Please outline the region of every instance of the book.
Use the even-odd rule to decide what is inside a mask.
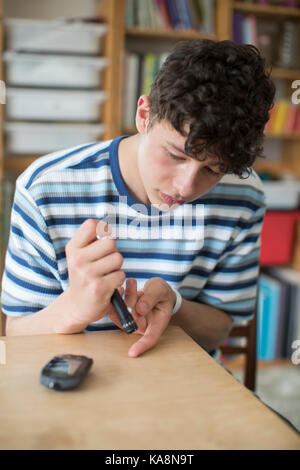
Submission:
[[[276,356],[278,325],[279,310],[280,294],[280,281],[277,280],[265,274],[261,274],[259,278],[258,305],[257,317],[258,332],[257,351],[258,359],[263,360],[274,360]]]
[[[289,106],[287,115],[283,131],[285,132],[283,133],[294,133],[295,131],[297,115],[298,110],[298,106],[296,105],[290,104]]]
[[[268,272],[273,276],[282,281],[289,283],[290,287],[289,309],[288,313],[287,324],[286,336],[285,353],[285,357],[290,358],[293,353],[292,344],[296,339],[300,339],[299,335],[300,333],[300,272],[287,267],[283,267],[279,268],[275,267],[269,269]]]
[[[252,44],[256,47],[258,48],[259,47],[258,42],[257,22],[256,16],[254,15],[248,15],[248,27],[250,40],[250,44]]]
[[[157,55],[153,53],[146,53],[144,59],[144,78],[142,86],[142,94],[144,94],[149,95],[152,83],[156,75],[157,71]]]
[[[132,27],[136,26],[137,22],[136,16],[136,12],[137,10],[135,4],[135,0],[126,0],[125,22],[127,28],[128,27]]]
[[[280,292],[279,311],[277,323],[276,345],[275,348],[275,358],[284,358],[285,356],[287,346],[286,341],[287,343],[287,329],[289,316],[290,300],[290,291],[291,289],[289,283],[282,280],[280,282]]]
[[[176,2],[175,0],[165,0],[165,2],[171,22],[172,27],[175,29],[182,29],[184,26],[181,21],[179,14],[179,13]]]
[[[238,44],[242,44],[243,42],[243,31],[242,27],[244,15],[240,12],[238,11],[234,11],[233,20],[233,40]]]
[[[295,133],[299,133],[300,131],[300,109],[298,105],[297,110],[295,115],[295,119],[293,128],[293,132]]]
[[[167,8],[164,0],[156,0],[157,9],[161,20],[162,26],[162,27],[167,28],[171,28],[171,23]]]
[[[289,20],[284,22],[283,27],[282,39],[279,50],[279,55],[277,64],[279,67],[296,69],[300,68],[300,63],[299,50],[298,46],[300,41],[300,26],[297,21]]]
[[[162,28],[162,25],[161,18],[157,9],[157,5],[155,0],[148,0],[148,5],[150,20],[150,27],[153,29],[158,29]]]
[[[199,32],[202,28],[203,23],[205,14],[204,7],[202,0],[194,0],[194,6],[198,20],[199,24],[198,28]]]
[[[274,135],[282,133],[284,130],[285,125],[289,107],[289,102],[286,100],[279,100],[277,103],[277,111],[275,115],[274,120],[271,131]]]
[[[251,42],[251,35],[250,24],[248,18],[248,16],[244,16],[242,20],[242,43],[245,44],[250,44]]]
[[[138,2],[136,2],[137,14],[137,26],[145,28],[151,28],[151,21],[149,5],[148,0],[138,0]]]
[[[214,24],[214,13],[215,9],[214,4],[214,0],[202,0],[204,14],[202,30],[210,34],[214,34],[215,27]]]
[[[198,30],[200,27],[202,23],[202,18],[199,18],[196,7],[195,0],[187,0],[188,10],[189,8],[189,13],[191,18],[192,26],[193,29]]]
[[[187,0],[176,0],[177,5],[180,17],[184,25],[185,29],[192,29],[193,27],[192,19],[190,13],[189,6]]]
[[[139,68],[139,62],[140,58],[138,53],[126,53],[125,57],[124,76],[124,82],[125,84],[123,92],[123,125],[128,128],[134,125],[134,121],[137,103],[138,88]]]
[[[257,22],[257,35],[258,47],[268,63],[268,64],[272,64],[276,62],[277,58],[280,41],[280,24],[275,21],[267,19],[258,19]]]
[[[292,292],[292,288],[291,284],[288,280],[283,278],[280,274],[280,268],[276,269],[271,268],[267,268],[263,271],[272,278],[280,282],[279,310],[277,325],[276,341],[275,352],[275,359],[284,358],[286,357],[287,343],[288,330],[289,320],[290,311],[292,307],[291,296]]]

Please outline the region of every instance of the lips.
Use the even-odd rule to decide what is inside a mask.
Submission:
[[[163,200],[169,205],[173,205],[177,204],[181,205],[185,202],[183,201],[177,200],[161,192],[160,193],[160,194]]]

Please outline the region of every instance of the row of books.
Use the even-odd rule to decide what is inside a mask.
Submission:
[[[162,54],[148,53],[144,54],[131,52],[125,55],[124,81],[123,100],[123,127],[128,128],[134,126],[136,109],[138,99],[141,94],[149,95],[151,85],[160,67],[168,54],[167,52]],[[270,118],[265,128],[266,133],[275,135],[288,134],[300,134],[300,109],[299,105],[293,104],[289,101],[285,99],[278,99],[270,111]]]
[[[137,27],[157,29],[171,28],[178,29],[192,29],[214,34],[214,0],[127,0],[126,5],[126,27]]]
[[[276,267],[268,269],[261,273],[259,281],[257,321],[258,330],[257,343],[257,353],[258,359],[270,361],[281,358],[291,358],[294,351],[293,344],[296,340],[300,340],[300,273],[290,268],[283,268]]]
[[[269,120],[266,125],[265,130],[266,133],[275,135],[284,134],[300,134],[300,109],[299,105],[293,104],[289,101],[285,99],[281,99],[276,101],[273,107],[270,111],[270,116]]]
[[[282,22],[275,20],[259,18],[252,14],[245,15],[239,11],[235,11],[233,21],[233,38],[236,43],[243,44],[252,44],[261,50],[268,63],[279,67],[293,69],[300,69],[300,57],[298,49],[298,45],[300,42],[300,25],[299,21],[289,20]]]
[[[143,94],[149,95],[152,83],[158,71],[168,54],[167,52],[159,54],[152,53],[140,54],[142,53],[127,52],[125,56],[124,73],[123,105],[123,117],[122,115],[123,127],[128,128],[134,126],[137,103],[139,96]]]

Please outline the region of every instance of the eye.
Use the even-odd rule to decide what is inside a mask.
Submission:
[[[212,175],[218,177],[216,176],[221,176],[221,173],[216,172],[209,167],[205,167],[208,173],[210,173]]]
[[[186,159],[182,157],[180,157],[170,152],[167,153],[172,157],[170,158],[174,158],[172,159],[179,161],[185,161]]]

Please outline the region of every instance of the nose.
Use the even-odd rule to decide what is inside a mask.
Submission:
[[[177,175],[176,176],[173,181],[173,187],[177,197],[184,199],[188,198],[195,194],[197,184],[199,175],[197,169],[195,170],[190,170],[184,171]]]

